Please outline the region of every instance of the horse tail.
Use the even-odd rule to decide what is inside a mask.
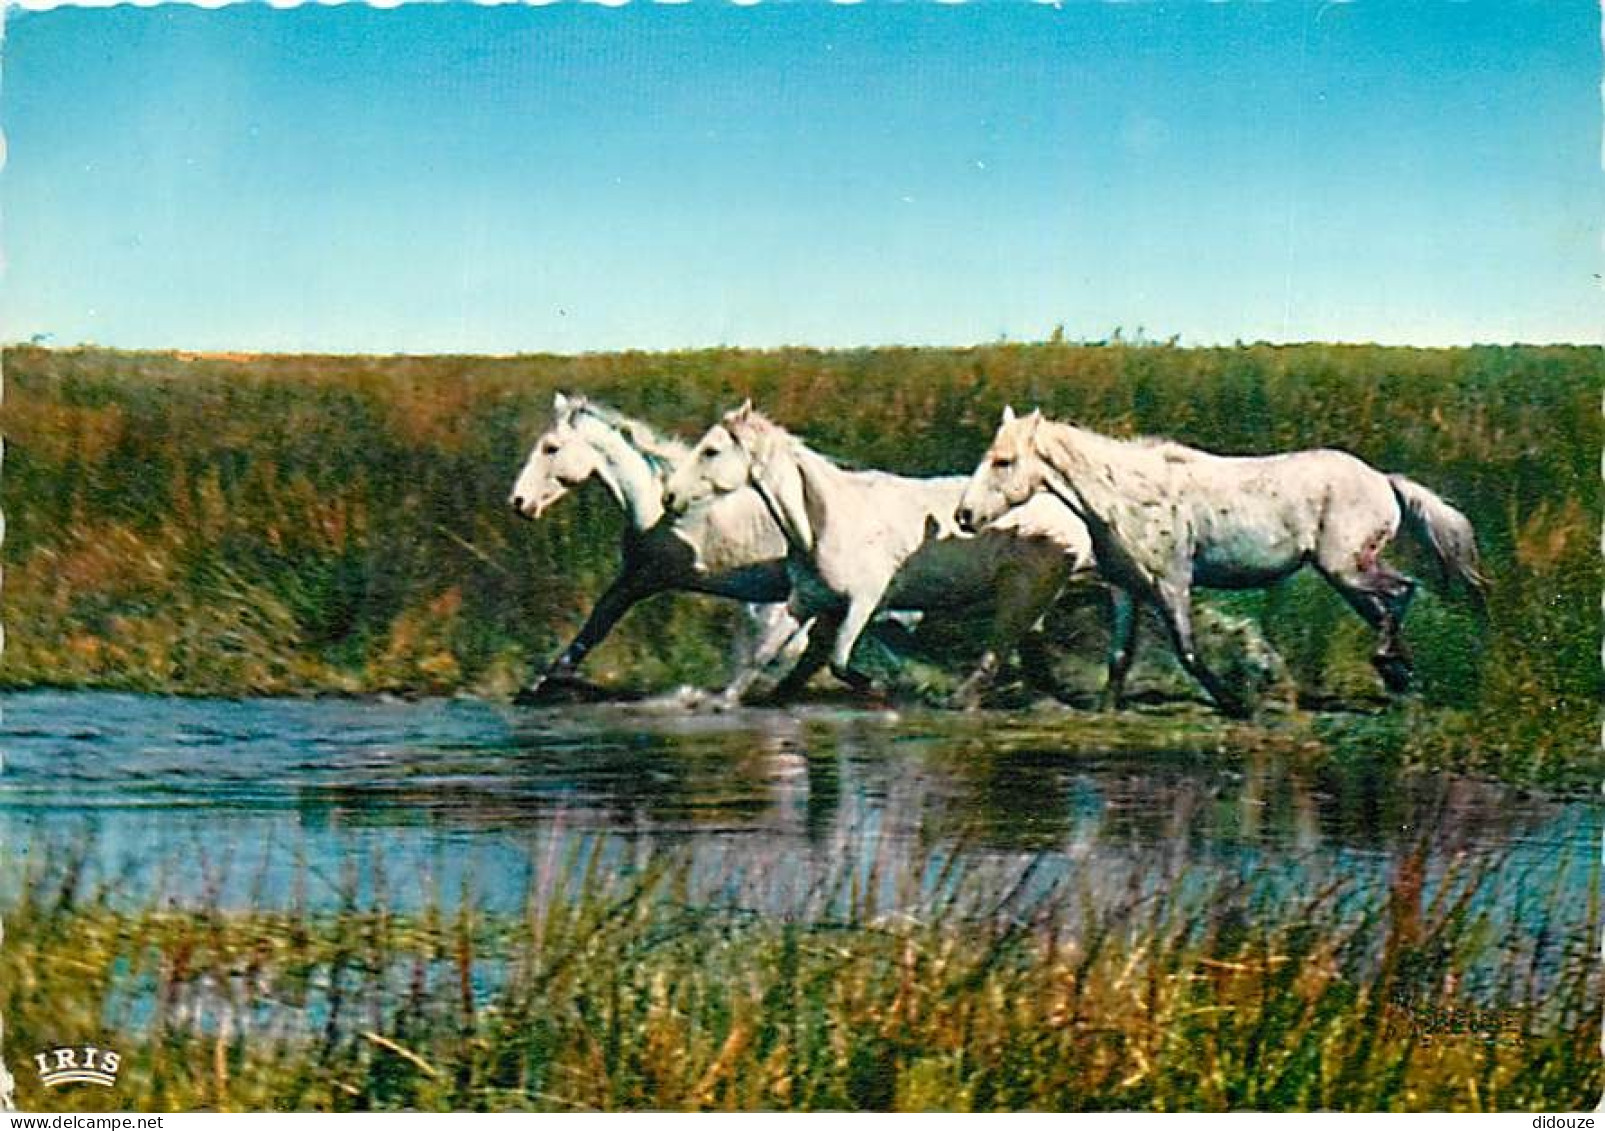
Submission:
[[[1464,514],[1428,488],[1401,474],[1391,474],[1387,476],[1410,529],[1434,554],[1446,583],[1456,576],[1464,581],[1480,603],[1486,594],[1489,579],[1480,571],[1479,555],[1471,522]]]

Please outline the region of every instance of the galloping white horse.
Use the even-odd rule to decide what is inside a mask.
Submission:
[[[986,601],[994,604],[993,625],[988,650],[954,698],[972,705],[993,679],[1005,655],[1034,625],[1074,572],[1091,570],[1091,544],[1085,526],[1055,500],[1045,499],[978,537],[957,531],[952,514],[966,483],[962,477],[914,479],[876,471],[853,471],[840,468],[752,409],[750,401],[713,426],[670,477],[663,502],[674,512],[705,499],[754,487],[771,510],[791,549],[792,615],[801,622],[818,619],[807,652],[777,690],[779,698],[798,691],[828,655],[833,673],[857,690],[867,687],[869,679],[849,666],[854,645],[870,618],[883,609],[951,609]]]
[[[666,590],[700,592],[758,604],[759,653],[773,657],[795,638],[800,627],[785,610],[790,584],[786,566],[787,544],[760,498],[751,490],[736,491],[664,522],[661,473],[690,450],[685,445],[607,407],[559,392],[554,399],[555,422],[536,442],[512,489],[509,503],[520,515],[534,520],[565,495],[594,476],[603,483],[626,514],[621,568],[572,642],[519,698],[535,698],[542,688],[574,682],[576,669],[633,605]],[[738,695],[754,673],[743,672],[731,688]]]
[[[1380,559],[1404,518],[1436,557],[1446,579],[1459,575],[1479,598],[1484,585],[1470,520],[1434,493],[1402,475],[1385,475],[1344,451],[1314,450],[1262,457],[1224,457],[1165,441],[1122,441],[1033,414],[1019,418],[1005,408],[1002,423],[964,492],[955,516],[964,529],[980,529],[1045,492],[1059,498],[1086,522],[1104,578],[1156,606],[1182,663],[1228,715],[1246,714],[1247,704],[1201,663],[1195,651],[1191,621],[1191,587],[1263,588],[1311,564],[1380,636],[1372,662],[1391,692],[1407,691],[1413,667],[1399,632],[1417,583]],[[1135,622],[1128,614],[1116,628],[1126,639],[1113,650],[1128,653]]]

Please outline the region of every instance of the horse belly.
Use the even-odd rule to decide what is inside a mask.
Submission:
[[[1193,579],[1195,586],[1225,590],[1265,588],[1289,576],[1300,568],[1304,562],[1296,560],[1271,563],[1245,563],[1237,561],[1214,562],[1200,561],[1195,563]]]
[[[1193,565],[1193,580],[1198,585],[1220,589],[1257,588],[1271,584],[1297,571],[1307,559],[1310,548],[1297,531],[1284,522],[1273,519],[1257,522],[1241,520],[1252,516],[1238,516],[1238,521],[1218,522],[1197,541]]]
[[[972,537],[959,536],[929,541],[907,561],[894,578],[888,592],[887,607],[929,609],[962,607],[995,598],[999,573],[1011,562],[1034,549],[1023,544],[1020,539],[988,533]]]
[[[791,590],[791,583],[786,564],[782,559],[729,570],[716,574],[701,573],[692,585],[696,591],[752,603],[774,603],[786,600]]]

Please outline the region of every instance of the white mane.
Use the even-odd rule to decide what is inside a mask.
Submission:
[[[579,399],[568,408],[567,419],[571,426],[576,425],[580,416],[588,416],[615,432],[651,464],[656,473],[673,467],[690,452],[690,446],[675,438],[662,435],[645,422],[628,416],[606,405],[585,399]]]

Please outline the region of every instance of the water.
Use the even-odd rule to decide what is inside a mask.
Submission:
[[[1076,875],[1097,891],[1170,890],[1229,873],[1294,892],[1327,875],[1381,884],[1402,854],[1424,847],[1430,871],[1487,860],[1505,882],[1490,889],[1515,919],[1538,915],[1583,926],[1590,887],[1598,882],[1599,811],[1592,801],[1534,795],[1475,779],[1305,770],[1294,756],[1220,749],[1222,730],[1204,715],[1130,716],[1114,726],[1068,712],[1004,714],[893,713],[830,708],[714,713],[673,702],[526,710],[473,701],[189,700],[96,693],[31,692],[0,697],[0,847],[7,857],[0,884],[24,883],[30,854],[85,851],[86,880],[125,904],[205,900],[232,906],[383,900],[396,906],[471,898],[488,909],[514,911],[575,842],[601,854],[606,867],[626,870],[665,844],[692,855],[706,895],[791,913],[815,896],[823,876],[896,873],[876,862],[918,860],[927,880],[955,859],[995,877],[1000,893],[1030,868],[1032,885]],[[1194,737],[1144,744],[1142,736],[1167,729]],[[887,878],[889,904],[901,891]]]

